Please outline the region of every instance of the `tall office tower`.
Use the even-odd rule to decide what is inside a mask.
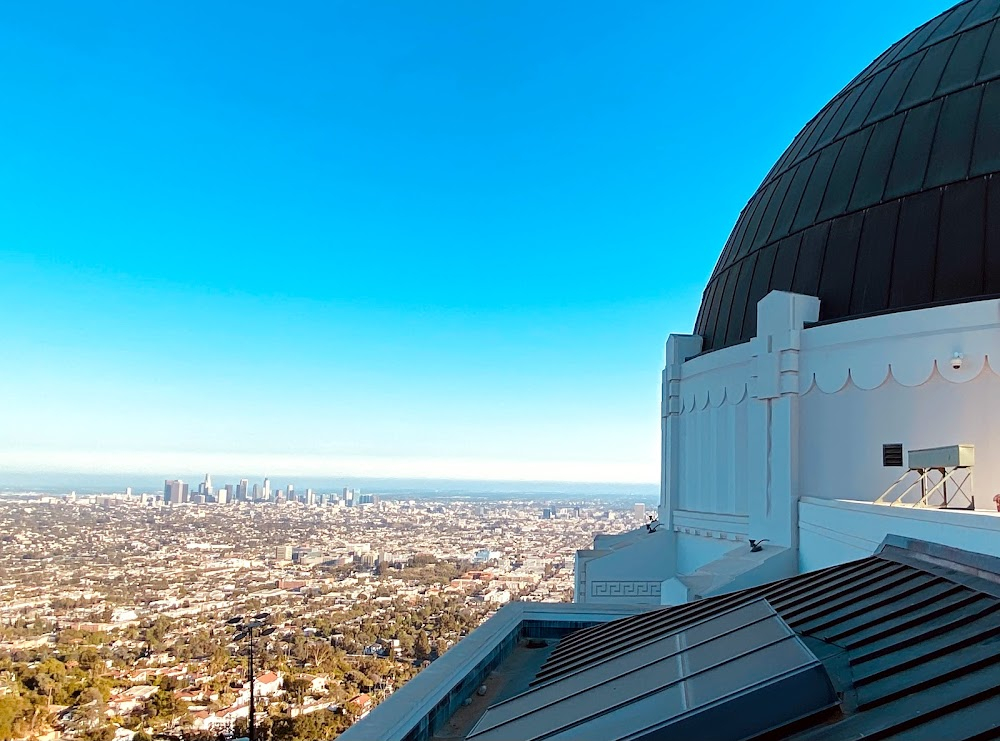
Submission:
[[[249,484],[247,479],[241,479],[238,486],[237,493],[237,500],[242,501],[247,501],[248,497],[248,486]]]
[[[210,495],[214,493],[214,491],[211,476],[209,473],[206,473],[205,478],[203,485],[203,493]]]
[[[307,488],[305,494],[305,504],[311,506],[315,505],[316,501],[315,498],[315,494],[312,488]]]
[[[267,501],[271,500],[271,489],[270,482],[269,478],[265,477],[263,481],[263,485],[262,489],[263,499]]]
[[[180,501],[185,503],[191,501],[189,486],[188,483],[180,482]]]
[[[287,487],[287,499],[289,502],[296,501],[295,497],[294,488],[293,484],[289,483]]]
[[[252,495],[252,500],[256,502],[260,499],[260,485],[255,483],[253,486]]]
[[[173,504],[178,504],[182,503],[182,488],[187,486],[180,480],[165,480],[164,495],[163,499],[164,503]]]
[[[125,490],[125,497],[130,499],[133,495],[133,491],[132,487],[126,487]]]
[[[231,484],[226,484],[224,488],[220,493],[224,492],[225,496],[225,500],[220,499],[220,503],[231,503],[235,501],[234,492],[234,486]]]
[[[635,518],[639,523],[644,523],[646,514],[645,509],[645,503],[635,503],[633,509]]]
[[[293,561],[293,547],[289,545],[275,547],[275,560],[280,561]]]
[[[227,504],[229,500],[229,493],[231,489],[231,486],[227,486],[219,490],[216,495],[216,500],[218,504],[223,505]]]

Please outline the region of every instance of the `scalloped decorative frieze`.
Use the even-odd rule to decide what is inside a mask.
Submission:
[[[962,367],[956,370],[951,367],[950,359],[942,361],[932,358],[928,364],[922,365],[872,367],[861,369],[850,368],[846,374],[837,374],[829,373],[822,377],[815,373],[803,382],[803,394],[816,389],[828,394],[837,393],[850,384],[861,390],[872,390],[881,386],[890,380],[902,386],[913,387],[925,384],[936,375],[951,383],[960,384],[972,381],[988,371],[999,378],[1000,354],[992,363],[987,355],[976,358],[963,357]]]
[[[888,363],[887,370],[892,376],[894,380],[904,386],[910,387],[914,387],[922,385],[930,380],[934,373],[936,364],[932,359],[930,362],[922,363],[908,363],[904,362]]]
[[[730,378],[727,383],[721,381],[717,384],[702,383],[697,386],[689,388],[687,383],[682,382],[683,394],[682,413],[704,410],[710,406],[717,408],[727,403],[732,404],[738,404],[746,398],[748,393],[748,377],[740,379]]]
[[[811,358],[803,352],[800,376],[800,393],[804,394],[816,389],[827,394],[838,393],[850,384],[862,390],[873,390],[891,381],[910,388],[926,384],[936,374],[950,383],[960,384],[973,381],[986,371],[1000,377],[1000,348],[991,355],[963,353],[961,368],[952,368],[951,357],[916,357],[912,354],[894,362],[878,357],[867,357],[854,353],[850,366],[845,362],[846,358],[835,358],[833,353],[820,352]],[[697,379],[681,382],[681,413],[700,411],[709,407],[718,408],[725,404],[739,404],[749,396],[750,372],[749,366],[742,366],[745,377],[737,378],[735,373],[726,373],[724,378],[708,379],[706,374]]]
[[[941,358],[927,357],[890,362],[882,358],[863,359],[855,358],[852,364],[837,364],[817,365],[805,362],[802,374],[802,384],[803,392],[815,387],[826,393],[836,393],[850,382],[861,390],[871,390],[881,386],[890,379],[904,386],[913,387],[922,385],[930,380],[935,372],[949,382],[959,384],[968,382],[978,377],[987,369],[1000,377],[1000,351],[992,361],[984,354],[963,354],[961,368],[953,369],[950,357]]]
[[[803,394],[815,388],[827,394],[837,393],[850,383],[862,390],[872,390],[892,381],[911,388],[925,384],[936,374],[951,383],[963,384],[988,371],[1000,377],[1000,300],[990,300],[971,304],[940,307],[808,328],[794,335],[799,341],[792,343],[753,341],[696,357],[682,364],[678,391],[681,413],[743,402],[748,396],[795,393]],[[952,368],[952,356],[957,352],[962,354],[961,368]],[[768,373],[780,373],[777,388]],[[763,373],[768,381],[761,389],[758,373]]]
[[[719,351],[720,356],[724,354],[726,362],[718,362],[724,358],[713,359],[716,365],[712,368],[700,357],[684,364],[683,375],[680,384],[679,394],[682,400],[682,413],[702,410],[709,407],[718,408],[725,404],[738,404],[748,396],[748,386],[752,372],[751,358],[748,346],[744,345]]]
[[[995,373],[1000,369],[1000,327],[998,321],[1000,301],[986,301],[970,304],[948,306],[863,319],[812,328],[803,331],[800,357],[801,387],[815,386],[828,393],[834,393],[844,386],[848,376],[859,389],[878,388],[890,377],[902,385],[912,387],[926,383],[936,371],[945,379],[953,383],[963,383],[978,377],[989,363],[988,356],[993,355],[991,370]],[[952,368],[952,357],[956,352],[962,355],[961,368]]]

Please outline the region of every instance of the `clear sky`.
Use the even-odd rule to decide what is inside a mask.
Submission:
[[[166,475],[201,470],[405,477],[652,481],[659,476],[659,384],[666,336],[691,330],[704,284],[741,207],[804,122],[884,48],[951,4],[926,0],[718,2],[359,1],[166,3],[89,1],[0,4],[0,348],[0,470],[142,471]]]

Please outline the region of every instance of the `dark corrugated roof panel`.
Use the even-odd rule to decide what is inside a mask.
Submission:
[[[757,599],[677,630],[651,637],[490,707],[467,738],[477,741],[497,741],[511,739],[620,739],[685,738],[742,739],[775,729],[837,706],[837,696],[823,665],[764,599]]]
[[[763,598],[826,664],[842,697],[839,710],[818,724],[783,733],[780,738],[819,739],[889,738],[926,739],[1000,738],[1000,704],[997,693],[1000,676],[1000,561],[928,544],[908,542],[905,547],[885,546],[880,555],[779,581],[753,589],[650,612],[579,631],[564,639],[538,672],[532,686],[544,688],[623,654],[644,652],[670,636]]]

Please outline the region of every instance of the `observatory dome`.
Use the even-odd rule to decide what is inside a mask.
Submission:
[[[1000,294],[1000,90],[1000,0],[966,0],[928,22],[889,48],[843,89],[796,136],[741,212],[704,292],[695,327],[706,352],[742,343],[755,335],[757,302],[774,289],[820,297],[820,322],[979,299]]]

